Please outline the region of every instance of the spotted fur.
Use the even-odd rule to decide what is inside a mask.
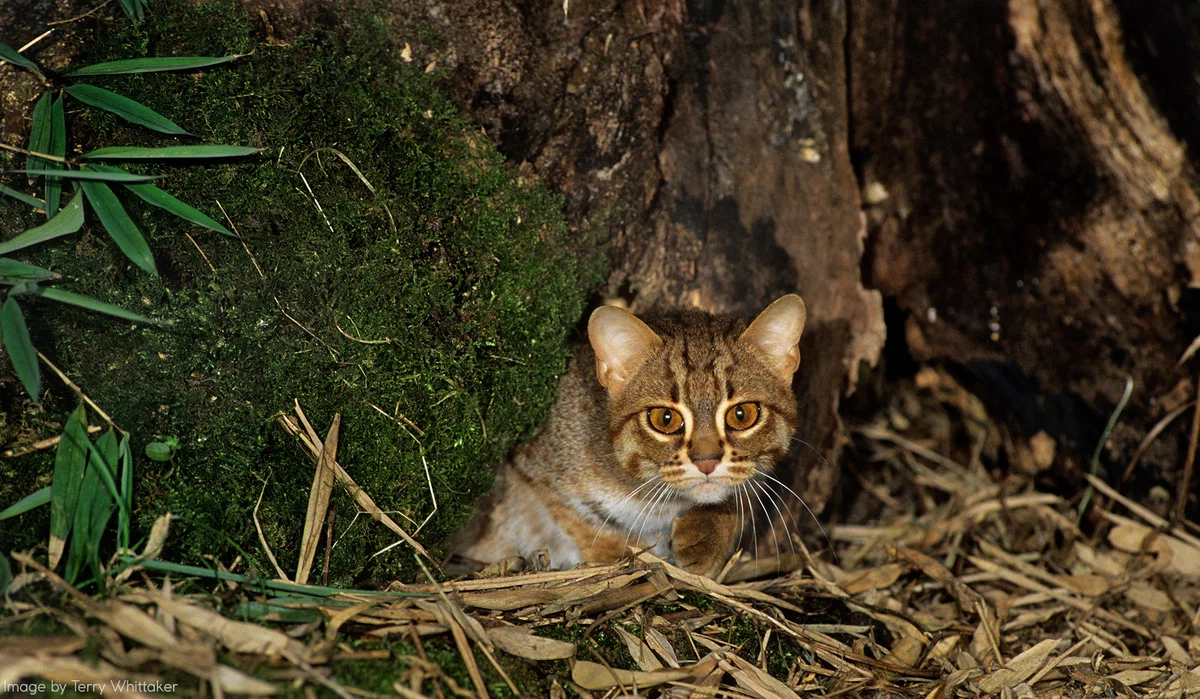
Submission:
[[[591,344],[581,344],[561,382],[544,431],[535,440],[516,449],[509,460],[498,467],[494,491],[479,503],[476,517],[449,541],[451,569],[462,572],[514,554],[525,556],[546,548],[555,567],[616,560],[632,549],[650,548],[699,574],[714,575],[728,559],[752,518],[752,478],[771,471],[785,454],[798,424],[798,411],[790,380],[799,361],[798,342],[806,318],[803,301],[791,294],[774,303],[749,326],[740,319],[694,311],[650,316],[642,320],[609,306],[596,310],[589,325]],[[746,402],[758,406],[758,421],[743,430],[729,428],[725,413]],[[651,424],[650,410],[665,407],[683,416],[683,427],[666,435]]]

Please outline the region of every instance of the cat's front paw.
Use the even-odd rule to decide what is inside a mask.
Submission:
[[[702,506],[687,511],[672,524],[672,550],[676,564],[688,572],[712,578],[720,572],[732,554],[740,533],[736,518],[720,507]]]

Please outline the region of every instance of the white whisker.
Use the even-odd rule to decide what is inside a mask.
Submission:
[[[660,480],[660,476],[654,476],[621,499],[615,506],[611,507],[609,513],[604,520],[598,529],[589,547],[589,550],[594,549],[594,547],[599,535],[617,510],[626,502],[640,491],[650,485]]]
[[[673,496],[672,488],[666,487],[651,506],[650,512],[653,513],[658,511],[661,506],[665,505],[667,500]],[[639,529],[637,539],[639,546],[645,545],[642,542],[642,532],[649,520],[650,516],[649,513]],[[656,538],[656,545],[658,543]]]
[[[818,519],[806,502],[785,483],[766,472],[760,470],[756,468],[755,472],[775,482],[784,488],[798,500],[810,515],[817,525],[826,541],[830,551],[833,556],[835,561],[840,565],[840,561],[832,544],[831,540]]]
[[[752,503],[749,498],[748,488],[744,482],[738,485],[746,498],[747,508],[749,512],[752,526],[752,534],[754,542],[755,558],[755,570],[757,576],[758,570],[758,562],[759,558],[758,539],[756,525],[756,517],[752,507]]]
[[[623,550],[628,547],[629,539],[633,532],[633,529],[642,518],[648,514],[651,503],[655,501],[664,488],[669,487],[665,482],[655,487],[644,501],[644,503],[637,516],[630,525],[623,544]]]
[[[756,482],[758,482],[761,487],[765,488],[769,495],[775,499],[784,512],[781,515],[781,517],[790,517],[796,527],[798,532],[800,528],[798,521],[791,509],[786,507],[782,497],[776,489],[775,484],[761,480]]]
[[[780,508],[772,498],[772,494],[765,484],[750,479],[749,483],[754,487],[763,491],[766,495],[768,501],[776,511],[785,530],[785,537],[788,541],[791,552],[795,553],[794,545],[784,516]],[[778,545],[776,542],[777,551],[777,555],[783,553],[778,549]]]
[[[754,484],[754,480],[749,480],[745,482],[749,487],[749,491],[752,492],[755,498],[759,503],[768,521],[771,531],[775,547],[776,555],[778,555],[780,551],[780,547],[778,545],[778,541],[772,518],[770,518],[762,499],[757,490],[753,488]]]

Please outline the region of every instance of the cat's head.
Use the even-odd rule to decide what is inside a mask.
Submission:
[[[800,360],[798,343],[806,321],[805,305],[799,296],[789,294],[775,301],[747,327],[741,320],[693,311],[647,323],[613,305],[599,308],[590,317],[588,332],[595,353],[597,378],[609,393],[609,433],[618,463],[639,481],[660,477],[676,494],[699,503],[721,502],[758,471],[768,471],[786,454],[799,418],[791,383]]]

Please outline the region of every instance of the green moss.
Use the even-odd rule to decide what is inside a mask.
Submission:
[[[176,436],[182,445],[172,464],[138,461],[135,507],[141,533],[167,509],[177,516],[169,556],[186,563],[205,553],[229,561],[242,548],[260,571],[271,570],[254,531],[252,511],[265,482],[259,519],[282,568],[294,571],[313,467],[272,416],[299,401],[316,430],[326,432],[336,412],[343,416],[338,460],[382,508],[411,530],[434,509],[426,482],[426,463],[440,507],[418,537],[433,546],[469,515],[472,502],[491,486],[491,464],[540,425],[568,356],[568,341],[600,272],[595,243],[568,234],[557,199],[540,186],[517,177],[478,129],[462,118],[428,75],[388,55],[369,22],[351,45],[372,47],[370,55],[351,54],[330,37],[306,37],[287,47],[260,45],[232,0],[195,5],[159,3],[143,31],[119,22],[104,27],[87,61],[148,55],[254,53],[236,62],[197,73],[115,77],[94,81],[152,107],[197,134],[199,141],[262,146],[260,158],[208,167],[163,168],[162,187],[221,219],[220,200],[247,244],[198,229],[122,196],[156,255],[159,279],[134,269],[98,228],[36,249],[26,259],[64,274],[64,287],[174,322],[170,328],[134,326],[68,308],[35,302],[27,312],[36,342],[133,436],[135,453],[158,436]],[[411,551],[403,545],[372,559],[394,536],[356,511],[348,494],[335,496],[337,545],[332,554],[330,584],[411,576]],[[70,114],[68,132],[83,146],[166,142],[93,109]],[[49,376],[52,394],[41,413],[14,402],[6,413],[5,433],[43,437],[55,433],[76,399]],[[49,481],[52,452],[0,462],[0,503],[8,503]],[[46,508],[0,530],[0,549],[28,548],[45,541]],[[6,236],[36,221],[5,201],[0,208]],[[330,148],[344,153],[376,188],[373,194]],[[183,234],[191,234],[216,271]]]

